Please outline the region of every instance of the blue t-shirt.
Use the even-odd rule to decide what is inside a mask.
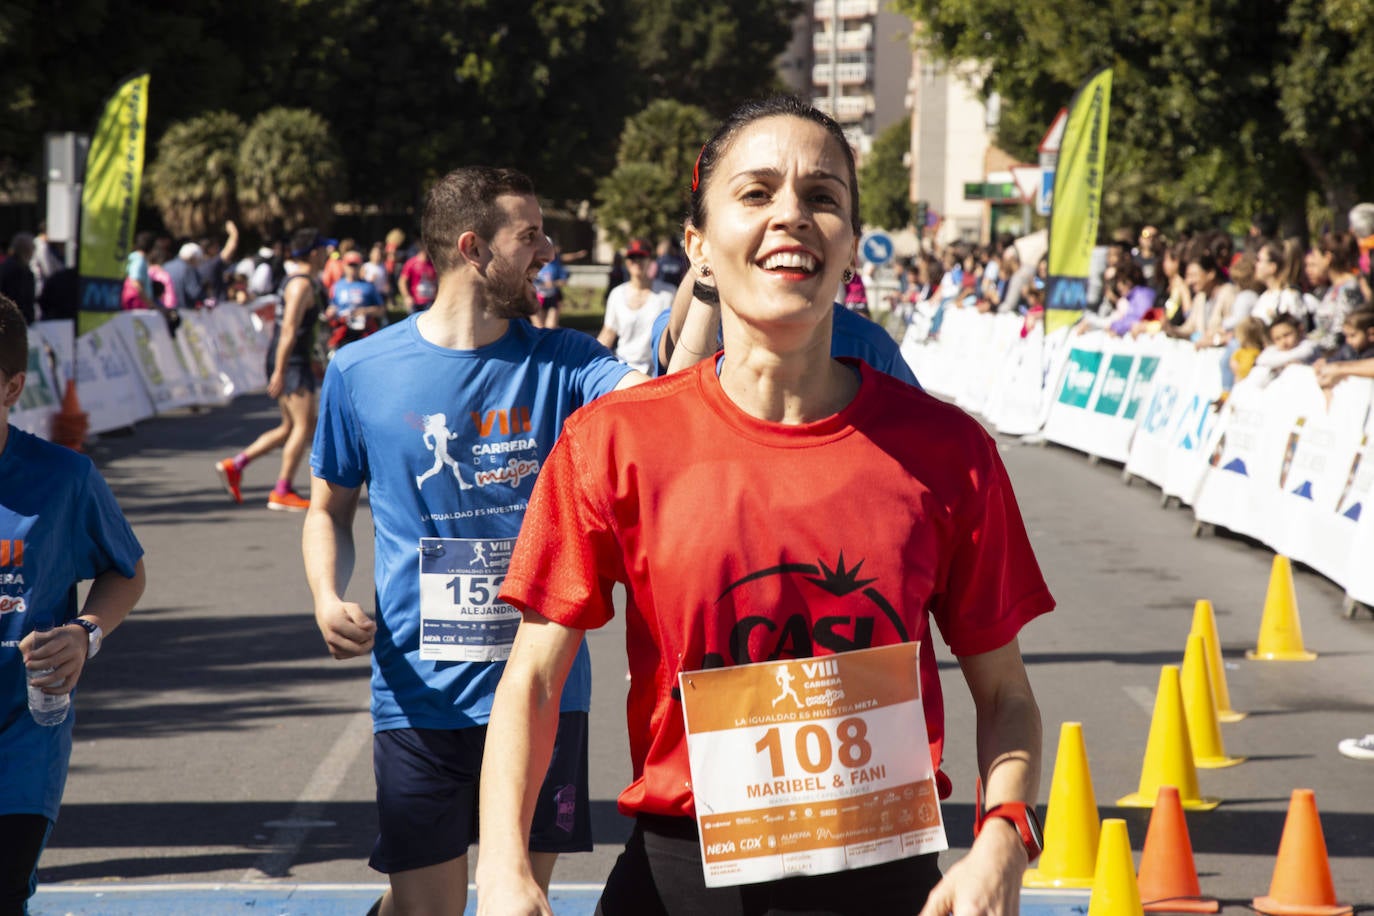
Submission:
[[[574,330],[543,330],[515,320],[501,340],[474,350],[447,349],[423,340],[415,316],[340,350],[329,365],[323,385],[311,463],[314,476],[348,488],[367,484],[375,534],[376,639],[372,657],[372,709],[375,731],[400,728],[457,729],[486,723],[503,662],[445,662],[420,659],[420,542],[422,538],[516,538],[536,477],[570,413],[613,389],[630,370],[590,336]],[[563,691],[563,710],[590,710],[590,664],[583,645]]]
[[[357,307],[380,306],[384,304],[381,295],[373,284],[367,281],[340,279],[335,283],[330,301],[341,315],[345,315]]]
[[[58,727],[37,726],[28,711],[24,667],[18,642],[37,626],[61,626],[78,616],[76,584],[112,570],[131,578],[143,552],[110,491],[89,458],[11,427],[0,461],[0,685],[0,814],[39,814],[55,820],[66,780],[75,710]]]
[[[836,303],[832,313],[832,357],[856,357],[882,372],[918,388],[922,387],[901,355],[898,345],[882,327]],[[656,318],[652,328],[651,373],[655,377],[665,374],[667,367],[661,364],[659,358],[660,341],[667,328],[670,312],[666,310]]]

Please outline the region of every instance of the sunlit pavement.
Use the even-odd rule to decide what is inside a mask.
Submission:
[[[249,910],[257,916],[363,916],[384,889],[384,885],[123,884],[118,886],[41,888],[31,902],[29,916],[186,916],[239,916]],[[1022,916],[1079,916],[1087,911],[1088,898],[1086,892],[1073,893],[1032,891],[1023,893]],[[555,885],[551,890],[551,903],[557,916],[591,916],[601,889],[595,885]],[[467,914],[475,913],[475,889],[471,887]]]

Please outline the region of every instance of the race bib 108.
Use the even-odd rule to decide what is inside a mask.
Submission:
[[[713,887],[762,882],[794,875],[822,874],[867,866],[947,849],[920,696],[917,642],[814,658],[760,663],[679,674],[706,885]]]

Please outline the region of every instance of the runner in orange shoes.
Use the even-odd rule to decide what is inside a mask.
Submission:
[[[267,501],[268,510],[300,512],[309,508],[309,500],[295,493],[292,482],[314,435],[318,401],[317,386],[311,361],[316,327],[325,298],[317,277],[333,241],[310,228],[298,230],[292,237],[286,277],[281,285],[275,330],[267,355],[267,393],[278,401],[282,423],[261,435],[238,455],[217,462],[215,467],[228,494],[236,503],[242,503],[241,482],[244,468],[253,460],[280,448],[282,452],[280,475]]]
[[[247,461],[243,460],[243,465],[238,464],[240,456],[219,460],[215,465],[216,470],[226,491],[235,502],[239,504],[243,502],[240,485],[242,477],[242,466],[246,465]]]

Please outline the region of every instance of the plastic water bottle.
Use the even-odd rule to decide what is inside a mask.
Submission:
[[[50,674],[55,669],[49,668],[38,670],[26,669],[28,678],[27,695],[29,710],[36,723],[41,726],[56,726],[65,721],[70,709],[70,694],[54,695],[45,693],[42,688],[33,686],[33,680]],[[43,627],[35,630],[35,646],[41,645],[52,637],[52,627]]]

